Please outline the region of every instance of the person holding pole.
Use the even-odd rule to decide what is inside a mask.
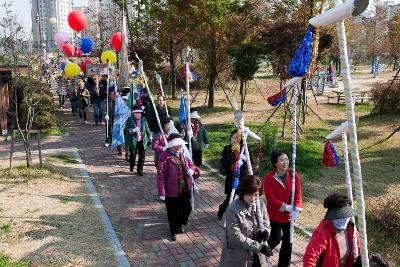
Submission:
[[[137,174],[142,177],[143,173],[143,169],[145,158],[145,151],[147,148],[149,143],[151,143],[151,136],[149,127],[148,127],[146,119],[142,116],[143,110],[139,107],[135,107],[132,111],[132,115],[128,119],[125,126],[124,133],[128,135],[128,139],[125,141],[129,143],[130,156],[129,154],[130,166],[130,170],[132,173],[135,165],[136,158],[136,154],[139,154],[139,157],[137,167]]]
[[[221,174],[226,176],[225,181],[225,191],[226,197],[223,203],[219,205],[218,214],[217,213],[218,221],[222,219],[226,209],[228,206],[231,195],[233,182],[233,176],[234,171],[232,169],[238,155],[242,158],[242,163],[246,161],[246,159],[241,151],[243,151],[243,143],[240,137],[240,130],[236,129],[231,132],[230,137],[230,144],[224,147],[221,159],[220,159],[218,168]],[[241,164],[240,168],[239,181],[248,174],[248,169],[246,164]],[[235,147],[240,149],[236,149],[239,153],[235,153]]]
[[[292,179],[293,173],[289,168],[289,159],[286,152],[278,150],[274,150],[271,155],[271,162],[274,168],[274,169],[265,176],[264,181],[264,188],[267,205],[267,209],[270,221],[271,231],[268,243],[272,249],[274,248],[282,241],[279,257],[278,267],[283,267],[290,266],[292,247],[290,240],[290,222],[297,219],[302,208],[302,193],[299,174],[295,173],[295,188],[294,201],[293,205],[291,204],[292,186]]]
[[[182,147],[186,142],[181,139],[179,134],[171,133],[168,139],[168,148],[160,155],[157,172],[157,182],[158,192],[160,197],[165,197],[165,202],[168,220],[172,241],[176,241],[176,235],[184,233],[183,225],[187,225],[190,214],[192,210],[191,199],[192,196],[190,192],[192,191],[193,183],[192,178],[197,179],[200,175],[200,169],[192,163],[191,160],[184,155]]]
[[[153,143],[152,147],[155,152],[154,157],[154,163],[157,169],[158,165],[159,155],[163,152],[167,150],[167,143],[165,143],[165,140],[167,140],[169,136],[172,118],[170,117],[169,117],[165,119],[163,126],[163,131],[162,133],[160,132],[155,135],[153,139]]]
[[[323,207],[328,209],[324,218],[314,232],[304,254],[303,261],[303,266],[307,267],[320,266],[324,267],[325,266],[352,267],[356,260],[354,253],[355,251],[353,243],[354,224],[350,221],[353,214],[353,210],[351,206],[351,202],[347,196],[335,193],[325,198]],[[360,247],[360,239],[357,231],[356,233],[357,251]]]
[[[267,229],[268,223],[264,204],[260,204],[261,212],[263,219],[263,228],[258,223],[256,208],[256,203],[259,197],[262,193],[262,184],[259,178],[253,175],[248,175],[241,180],[237,192],[239,197],[230,204],[226,212],[226,219],[225,238],[222,251],[220,263],[219,267],[231,267],[235,266],[246,267],[256,267],[267,266],[266,256],[269,257],[273,255],[270,247],[263,243],[268,239],[269,233]]]

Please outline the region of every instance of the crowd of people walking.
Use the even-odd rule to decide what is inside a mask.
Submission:
[[[270,158],[272,169],[265,176],[262,182],[259,176],[249,175],[248,162],[253,163],[246,155],[240,129],[235,129],[230,133],[230,137],[222,152],[218,168],[220,173],[225,176],[225,196],[216,215],[216,221],[224,219],[225,229],[225,237],[219,266],[233,267],[250,266],[267,266],[275,248],[280,244],[278,267],[290,266],[292,250],[291,235],[291,224],[301,216],[302,208],[302,191],[300,175],[289,168],[289,153],[277,149],[272,152]],[[171,241],[177,241],[177,235],[185,233],[184,226],[188,224],[192,210],[196,180],[201,179],[202,153],[210,144],[198,110],[190,113],[191,123],[174,124],[173,118],[169,116],[164,96],[160,94],[154,109],[148,94],[142,93],[130,107],[130,114],[124,125],[123,132],[125,143],[117,146],[117,155],[122,156],[124,151],[131,173],[136,168],[137,175],[144,176],[143,168],[146,157],[146,151],[150,146],[154,151],[154,164],[157,170],[156,181],[159,200],[165,202]],[[307,247],[303,260],[304,266],[343,266],[347,267],[360,266],[360,260],[355,256],[359,254],[359,236],[351,219],[353,215],[352,204],[347,196],[335,193],[326,197],[323,204],[327,211],[325,216],[313,234]],[[90,119],[87,115],[89,108],[93,108],[93,123],[99,125],[109,120],[110,129],[107,133],[112,133],[116,97],[120,96],[126,106],[132,98],[129,88],[116,89],[105,74],[99,79],[95,77],[68,80],[60,76],[57,80],[58,87],[56,91],[59,97],[60,108],[65,108],[66,99],[70,100],[72,116],[78,115],[82,124],[87,124]],[[373,255],[370,262],[379,262],[372,266],[389,266],[381,257]],[[192,154],[184,153],[190,148]]]

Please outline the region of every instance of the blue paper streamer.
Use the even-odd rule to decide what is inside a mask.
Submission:
[[[304,37],[302,42],[296,52],[291,62],[288,70],[289,74],[293,77],[302,77],[306,75],[308,71],[310,64],[312,60],[313,48],[313,42],[314,28],[311,24],[307,30],[305,37]]]

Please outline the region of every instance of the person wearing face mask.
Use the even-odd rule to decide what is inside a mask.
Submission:
[[[268,230],[268,222],[264,203],[260,202],[261,214],[263,218],[264,229],[262,232],[258,223],[256,207],[256,203],[259,197],[262,193],[262,184],[259,178],[253,175],[248,175],[243,178],[240,183],[237,192],[239,197],[230,204],[226,211],[225,216],[226,220],[225,235],[220,263],[219,267],[252,267],[267,266],[266,257],[272,256],[271,248],[264,243],[268,238],[269,234]]]
[[[268,243],[273,250],[282,240],[279,256],[278,267],[285,267],[290,266],[292,248],[292,244],[290,242],[290,222],[297,219],[302,209],[302,192],[300,180],[300,176],[295,172],[295,185],[294,204],[291,203],[292,187],[292,179],[293,173],[291,169],[289,169],[289,159],[286,152],[279,150],[274,150],[271,155],[271,162],[274,168],[274,169],[265,176],[264,181],[264,188],[268,214],[270,219],[271,231]]]
[[[166,209],[171,236],[171,241],[176,241],[176,235],[184,233],[183,225],[187,225],[190,214],[192,210],[191,201],[191,195],[190,190],[192,190],[193,184],[192,178],[197,179],[200,175],[200,171],[198,167],[193,164],[191,160],[184,156],[182,146],[187,143],[181,138],[179,134],[173,133],[169,135],[167,148],[159,157],[157,172],[157,187],[160,198],[165,198]]]
[[[131,111],[132,115],[128,119],[125,127],[124,132],[128,137],[127,141],[129,145],[129,149],[130,153],[129,156],[130,166],[130,170],[132,173],[135,165],[136,158],[136,154],[139,154],[138,162],[137,167],[137,174],[142,177],[143,173],[143,169],[145,158],[145,151],[148,146],[151,142],[150,138],[151,138],[150,130],[147,123],[146,119],[142,115],[143,111],[140,107],[136,107]]]
[[[351,207],[351,203],[347,196],[335,193],[325,198],[323,207],[328,209],[324,218],[314,232],[304,254],[303,261],[303,266],[308,267],[316,266],[327,267],[352,267],[356,259],[354,256],[354,246],[353,241],[354,225],[350,220],[353,215],[353,211]],[[357,248],[359,251],[360,245],[360,241],[358,233],[357,231]]]
[[[233,174],[232,167],[236,160],[236,156],[233,148],[236,145],[240,145],[240,151],[243,151],[243,143],[238,144],[238,130],[236,129],[231,132],[230,137],[230,144],[225,146],[223,150],[222,156],[219,162],[219,167],[218,167],[220,174],[226,176],[225,181],[225,193],[226,197],[223,203],[219,205],[218,213],[217,214],[218,220],[222,219],[226,209],[228,207],[231,194],[232,190],[233,180],[234,179]],[[246,159],[242,153],[238,155],[242,158],[240,170],[239,181],[248,174]]]

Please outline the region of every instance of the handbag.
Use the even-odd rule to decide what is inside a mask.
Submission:
[[[223,166],[222,159],[220,159],[218,165],[218,169],[220,174],[224,176],[227,175],[227,169]]]

